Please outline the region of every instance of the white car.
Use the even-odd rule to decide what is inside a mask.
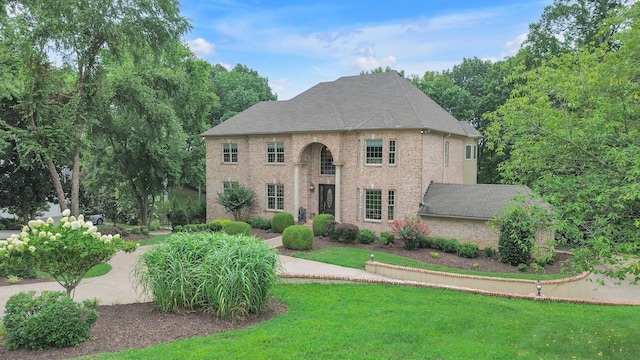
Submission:
[[[90,214],[92,215],[88,215],[88,220],[89,220],[95,225],[99,225],[103,224],[106,219],[106,215],[104,214]]]

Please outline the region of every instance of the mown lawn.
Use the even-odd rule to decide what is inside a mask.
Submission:
[[[637,324],[640,320],[640,308],[585,305],[508,299],[433,289],[378,285],[335,285],[306,284],[302,285],[278,285],[274,295],[288,305],[288,313],[246,330],[223,333],[212,336],[179,341],[140,350],[130,350],[119,353],[100,355],[99,359],[561,359],[635,359],[640,353]]]

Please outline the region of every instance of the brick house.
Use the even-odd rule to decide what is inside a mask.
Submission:
[[[388,230],[393,219],[416,215],[425,191],[431,182],[459,184],[475,184],[477,174],[476,145],[481,135],[468,122],[458,121],[402,76],[393,72],[344,77],[332,82],[320,83],[290,100],[259,103],[203,133],[206,144],[207,188],[207,219],[230,217],[216,201],[217,194],[234,182],[254,190],[258,202],[251,215],[269,218],[275,213],[285,211],[295,215],[304,214],[309,220],[317,213],[333,213],[337,221],[349,223],[378,232]]]

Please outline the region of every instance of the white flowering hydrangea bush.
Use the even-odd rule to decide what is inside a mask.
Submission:
[[[15,234],[6,240],[0,240],[0,261],[4,262],[8,267],[17,266],[26,266],[49,274],[60,284],[64,287],[69,298],[88,270],[97,265],[108,261],[120,250],[131,252],[137,248],[138,243],[126,242],[117,235],[102,235],[91,221],[84,221],[83,214],[77,217],[71,216],[69,210],[64,210],[62,219],[56,224],[50,217],[46,222],[41,220],[31,220],[22,230],[20,234]]]

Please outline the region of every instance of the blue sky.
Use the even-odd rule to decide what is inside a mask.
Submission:
[[[476,57],[496,61],[515,54],[527,33],[529,24],[538,20],[545,6],[551,4],[553,0],[511,1],[506,0],[464,1],[416,1],[394,0],[368,1],[333,0],[303,1],[278,1],[260,0],[246,1],[224,0],[180,0],[182,15],[189,19],[193,27],[184,39],[197,56],[213,64],[219,63],[231,67],[239,63],[248,66],[269,79],[269,84],[280,100],[289,99],[318,83],[352,75],[381,66],[405,71],[407,75],[448,69],[466,58]]]

